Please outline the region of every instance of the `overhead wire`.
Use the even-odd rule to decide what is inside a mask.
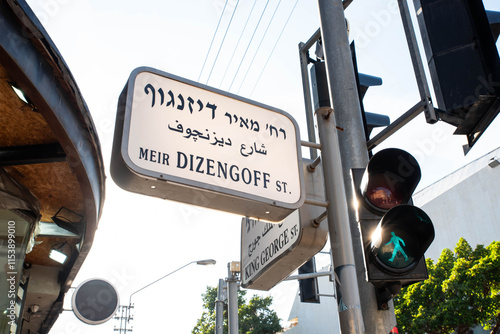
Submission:
[[[276,47],[279,42],[282,35],[294,11],[299,0],[296,0],[296,1],[284,25],[273,47],[273,48],[266,61],[252,90],[249,96],[250,97],[252,96],[255,89],[270,59],[271,58]]]
[[[211,75],[216,63],[219,56],[220,52],[225,40],[227,33],[228,32],[230,27],[235,13],[238,7],[239,1],[241,0],[238,0],[236,4],[235,8],[231,16],[230,20],[223,37],[222,41],[220,45],[215,59],[212,66],[208,77],[206,81],[206,85],[207,84],[210,79]]]
[[[257,0],[254,0],[254,2],[246,21],[242,31],[239,37],[236,45],[234,49],[230,59],[227,65],[223,76],[221,81],[219,85],[219,87],[220,89],[222,85],[232,61],[240,43],[242,37],[246,29],[247,25],[255,7]]]
[[[206,56],[201,70],[198,78],[198,82],[199,82],[205,66],[207,60],[209,55],[218,30],[226,7],[228,2],[228,0],[226,0],[218,22],[217,26],[215,31],[211,42]]]
[[[255,53],[250,63],[238,89],[236,94],[239,94],[239,92],[244,83],[249,71],[252,66],[256,56],[258,53],[263,41],[265,38],[267,34],[269,28],[281,3],[281,0],[279,0],[278,4],[275,9],[271,18],[268,24],[262,37]]]
[[[258,22],[256,26],[249,42],[247,46],[243,56],[238,67],[236,72],[234,76],[230,86],[228,90],[230,91],[236,78],[240,68],[245,58],[247,52],[251,43],[260,24],[262,18],[264,14],[269,3],[269,0],[267,0],[266,4],[262,12]]]

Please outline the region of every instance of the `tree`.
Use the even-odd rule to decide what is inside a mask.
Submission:
[[[478,245],[474,251],[465,239],[461,238],[457,244],[454,252],[449,249],[444,249],[435,265],[431,259],[427,259],[429,279],[407,287],[394,299],[395,310],[399,330],[403,333],[419,333],[438,334],[451,333],[464,334],[469,332],[472,328],[480,325],[494,333],[498,333],[500,328],[500,242],[493,242],[488,246]]]
[[[247,303],[244,297],[248,291],[239,289],[238,292],[238,311],[239,333],[244,334],[272,334],[281,331],[280,320],[275,312],[270,309],[272,302],[272,296],[262,298],[257,295],[252,296]],[[217,287],[213,287],[207,286],[207,290],[202,296],[204,310],[201,317],[192,331],[192,334],[213,334],[215,331],[215,302],[217,298]],[[224,313],[224,326],[223,333],[228,334],[227,315],[227,309],[225,306]]]

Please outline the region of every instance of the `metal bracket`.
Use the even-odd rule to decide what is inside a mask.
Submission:
[[[439,119],[435,110],[432,104],[430,92],[425,73],[421,56],[419,50],[416,35],[413,26],[408,5],[407,0],[398,0],[399,7],[410,54],[421,99],[423,105],[427,123],[433,124],[437,122]]]

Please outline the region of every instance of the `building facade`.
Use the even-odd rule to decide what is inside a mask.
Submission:
[[[64,296],[70,288],[91,247],[104,202],[105,180],[103,160],[98,136],[87,106],[72,75],[58,50],[37,18],[24,0],[0,0],[0,232],[0,292],[0,332],[20,334],[33,333],[48,333],[63,310]],[[56,253],[60,258],[53,260]]]

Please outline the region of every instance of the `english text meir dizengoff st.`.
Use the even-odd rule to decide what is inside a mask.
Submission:
[[[200,156],[177,151],[174,157],[175,161],[172,161],[171,154],[141,147],[139,149],[139,159],[162,165],[171,166],[195,173],[204,174],[214,177],[239,183],[240,182],[257,187],[261,187],[265,189],[269,188],[271,180],[271,173],[245,167],[241,167],[235,164],[231,164]],[[276,181],[276,191],[281,192],[286,192],[287,182],[280,181]]]

